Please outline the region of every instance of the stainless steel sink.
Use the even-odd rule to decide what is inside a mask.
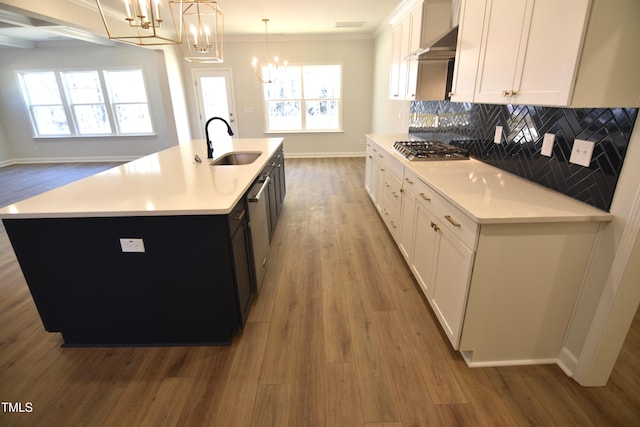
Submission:
[[[255,162],[262,153],[263,152],[230,152],[215,160],[210,163],[210,165],[215,166],[229,166],[246,165]]]

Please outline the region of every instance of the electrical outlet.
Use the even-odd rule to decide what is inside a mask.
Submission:
[[[494,139],[494,143],[499,144],[501,143],[502,139],[502,135],[503,127],[501,126],[496,126],[495,130]]]
[[[143,239],[139,238],[120,238],[120,241],[122,252],[145,252],[144,244]]]
[[[545,133],[541,150],[541,155],[545,156],[550,157],[552,156],[553,146],[555,139],[555,134],[549,133]]]
[[[590,141],[575,139],[573,145],[571,154],[569,162],[583,166],[588,167],[590,166],[592,156],[595,143]]]

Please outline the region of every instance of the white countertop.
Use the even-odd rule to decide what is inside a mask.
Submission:
[[[214,143],[214,160],[229,152],[238,151],[262,152],[259,158],[251,164],[235,166],[211,166],[206,154],[205,140],[195,140],[188,144],[180,144],[53,190],[7,206],[0,209],[0,218],[31,218],[133,216],[228,214],[251,185],[272,156],[282,144],[283,138],[233,139],[229,137],[217,137]],[[196,153],[203,160],[200,164],[194,160]]]
[[[587,221],[612,221],[613,215],[555,191],[475,159],[444,161],[408,161],[392,148],[394,141],[408,140],[409,134],[372,134],[367,136],[392,156],[421,177],[424,182],[478,223],[570,222]]]

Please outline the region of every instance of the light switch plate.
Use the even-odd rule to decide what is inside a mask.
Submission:
[[[503,127],[501,126],[496,126],[495,130],[494,139],[494,143],[499,144],[501,143],[502,139],[502,133]]]
[[[553,156],[552,155],[553,150],[553,146],[555,139],[555,134],[549,133],[545,133],[541,150],[541,155],[549,157]]]
[[[571,154],[569,162],[583,166],[588,167],[590,166],[592,156],[595,143],[590,141],[575,139],[573,145]]]
[[[145,252],[144,244],[143,239],[139,238],[120,238],[120,245],[121,243],[122,252]]]

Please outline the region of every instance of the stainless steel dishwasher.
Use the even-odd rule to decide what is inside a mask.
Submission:
[[[260,291],[268,261],[269,253],[269,227],[267,214],[269,194],[268,195],[270,178],[267,174],[259,177],[251,188],[247,195],[250,229],[251,234],[256,281],[256,292]]]

